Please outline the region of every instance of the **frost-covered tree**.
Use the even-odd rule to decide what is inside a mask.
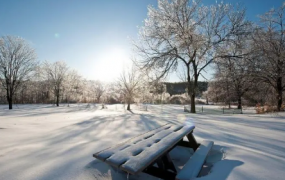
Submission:
[[[198,78],[209,64],[218,57],[216,50],[222,44],[231,42],[233,36],[244,34],[248,29],[248,23],[245,19],[245,10],[233,5],[221,3],[210,6],[204,6],[201,1],[179,0],[158,0],[158,8],[152,7],[148,7],[148,16],[140,30],[139,42],[135,44],[136,49],[141,58],[137,63],[142,67],[149,70],[155,70],[161,73],[161,77],[167,75],[169,72],[177,70],[178,65],[184,66],[186,70],[188,86],[188,93],[191,98],[191,112],[195,114],[195,99],[197,91],[198,82]]]
[[[74,100],[77,100],[77,96],[82,88],[83,84],[83,80],[84,81],[81,75],[75,70],[71,70],[66,72],[66,77],[64,81],[64,85],[63,85],[66,92],[66,99],[68,102],[72,99],[71,98]]]
[[[95,97],[95,101],[98,103],[99,103],[101,98],[106,90],[106,88],[103,83],[104,82],[98,81],[92,81],[92,85],[91,86],[94,97]]]
[[[151,90],[151,92],[155,98],[152,99],[158,101],[155,103],[163,103],[164,96],[166,92],[166,86],[167,85],[163,84],[163,82],[157,80],[151,81],[149,86]]]
[[[121,93],[120,95],[120,90],[118,86],[118,82],[110,82],[112,83],[108,83],[104,85],[105,89],[105,90],[102,96],[100,101],[103,103],[116,103],[123,102],[123,98],[120,97]]]
[[[206,100],[206,105],[209,105],[209,96],[208,91],[209,90],[205,91],[202,93],[202,97]]]
[[[254,56],[250,62],[255,71],[253,71],[254,76],[256,80],[267,84],[275,90],[277,110],[279,111],[282,105],[283,101],[283,97],[282,95],[285,90],[285,33],[285,2],[281,7],[276,9],[272,9],[260,17],[260,23],[259,28],[257,28],[253,35],[253,40],[252,47],[255,52]]]
[[[147,81],[148,83],[143,87],[148,88],[149,92],[147,93],[151,93],[152,97],[152,103],[162,103],[163,97],[165,95],[166,89],[166,85],[162,82],[165,82],[166,79],[158,78],[159,74],[158,74],[154,72],[150,73],[149,71],[148,73],[143,71],[145,75],[146,78],[147,76]]]
[[[42,65],[38,65],[35,71],[35,76],[30,80],[34,82],[34,86],[30,86],[26,89],[33,92],[31,93],[38,94],[38,96],[35,100],[35,102],[43,103],[47,103],[50,102],[50,85],[45,76],[45,72]],[[32,103],[34,102],[29,102]]]
[[[220,84],[216,79],[214,80],[209,82],[208,88],[207,90],[207,94],[208,100],[213,102],[216,103],[220,102],[221,100],[221,91],[222,93]]]
[[[12,109],[13,99],[16,92],[23,83],[29,80],[34,70],[37,65],[36,56],[35,50],[23,39],[19,37],[11,36],[4,36],[0,38],[0,81],[6,92],[6,95],[9,106],[9,109]]]
[[[133,66],[128,70],[125,69],[120,76],[117,83],[117,86],[123,96],[125,101],[127,104],[127,110],[131,110],[130,105],[134,100],[135,97],[139,95],[139,93],[142,88],[144,81],[144,79],[142,75],[138,70],[138,69]]]
[[[64,81],[66,80],[67,76],[68,69],[69,69],[66,63],[62,61],[58,61],[53,63],[45,61],[43,65],[44,76],[45,78],[49,83],[51,89],[54,94],[56,101],[56,105],[59,106],[60,96],[62,96],[62,94],[64,86]]]
[[[247,91],[251,88],[253,82],[250,73],[247,58],[251,58],[251,51],[249,47],[249,43],[246,39],[246,37],[238,37],[232,40],[236,43],[226,44],[221,47],[222,54],[227,54],[230,56],[223,58],[218,58],[216,62],[217,68],[215,75],[215,78],[219,79],[219,82],[224,85],[222,90],[226,92],[227,101],[230,109],[230,102],[233,100],[238,102],[238,109],[242,109],[242,98]]]
[[[210,81],[208,86],[207,93],[209,100],[215,102],[215,103],[222,102],[225,104],[227,104],[230,109],[231,107],[231,102],[235,100],[234,97],[234,93],[232,83],[229,77],[225,75],[220,71],[218,71],[214,76],[216,77],[211,81]]]

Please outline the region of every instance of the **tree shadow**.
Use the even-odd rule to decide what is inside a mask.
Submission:
[[[61,127],[55,129],[35,138],[21,139],[21,141],[16,141],[5,147],[5,150],[2,158],[7,158],[9,162],[3,168],[0,172],[8,172],[8,169],[13,169],[17,172],[6,176],[9,177],[25,177],[22,179],[30,179],[29,176],[25,176],[25,175],[42,166],[48,166],[48,172],[41,172],[39,175],[40,179],[52,179],[60,177],[66,177],[67,173],[72,171],[83,163],[89,162],[93,158],[91,155],[101,150],[114,145],[120,142],[127,141],[125,140],[147,131],[141,122],[141,121],[138,115],[128,114],[119,114],[121,115],[103,116],[95,116],[91,118]],[[9,150],[11,149],[15,149],[19,152],[15,156],[11,156]],[[52,162],[53,166],[49,166]],[[125,175],[123,179],[127,179]],[[46,162],[44,163],[38,163],[40,162]],[[102,170],[104,174],[106,172]]]
[[[67,125],[50,131],[40,136],[33,138],[21,140],[9,144],[9,149],[16,148],[16,153],[7,152],[1,159],[5,157],[5,164],[1,172],[7,172],[12,169],[15,174],[6,177],[21,177],[22,173],[28,173],[39,170],[42,165],[44,170],[38,174],[44,179],[53,179],[52,174],[57,173],[58,177],[71,177],[68,173],[78,169],[83,172],[87,171],[90,176],[96,179],[103,179],[108,176],[117,179],[119,178],[126,179],[127,175],[113,169],[106,164],[95,159],[92,161],[91,155],[98,151],[116,144],[120,141],[124,141],[145,132],[156,128],[166,123],[181,123],[182,121],[178,119],[177,113],[183,114],[179,106],[170,107],[165,106],[163,111],[169,111],[166,115],[162,114],[159,106],[154,110],[161,114],[140,114],[135,110],[136,114],[127,113],[122,115],[98,116],[91,118],[87,118],[81,121],[71,122]],[[261,150],[272,155],[284,157],[281,153],[283,140],[279,138],[274,139],[274,137],[252,131],[246,131],[243,135],[242,130],[233,125],[242,125],[242,127],[274,128],[281,129],[284,127],[284,122],[278,121],[270,124],[271,119],[259,122],[243,119],[242,116],[229,119],[226,115],[221,117],[215,116],[192,115],[184,116],[198,118],[194,121],[197,126],[194,132],[195,137],[207,139],[217,142],[229,142],[235,146],[240,146],[256,150]],[[229,159],[223,159],[217,153],[212,160],[207,157],[207,164],[210,169],[205,166],[200,178],[211,179],[226,179],[231,173],[234,168],[243,164],[243,162]],[[171,151],[171,157],[175,163],[176,167],[182,168],[191,155],[191,150],[178,147]],[[151,179],[147,174],[141,173],[137,176],[130,176],[129,179]],[[40,112],[24,112],[31,108],[28,107],[15,115],[24,115],[31,116]],[[43,111],[50,109],[58,110],[51,113],[61,113],[61,109],[67,108],[45,107]],[[83,112],[92,110],[79,107],[77,109]],[[222,126],[222,122],[233,123],[228,126]],[[53,165],[47,168],[45,166],[49,163]],[[24,179],[30,179],[28,175]],[[181,159],[181,154],[185,154]],[[281,159],[279,163],[284,163]],[[0,128],[4,132],[4,128]],[[40,111],[40,108],[35,111]]]
[[[140,173],[136,175],[127,174],[127,173],[105,163],[99,160],[95,159],[86,165],[84,168],[86,170],[96,179],[103,179],[122,180],[127,180],[125,179],[134,180],[157,180],[157,178],[144,173]]]
[[[136,114],[131,110],[126,110],[133,114]]]
[[[91,105],[89,106],[85,104],[80,104],[75,106],[75,105],[68,107],[64,104],[58,107],[54,106],[53,106],[50,104],[40,104],[32,105],[29,104],[25,105],[20,105],[19,108],[10,110],[6,109],[0,110],[0,115],[3,116],[7,116],[11,115],[14,117],[21,117],[40,116],[53,114],[60,113],[70,113],[82,111],[85,112],[93,112],[97,110],[98,110],[98,106]]]
[[[194,131],[194,135],[201,138],[206,139],[213,140],[214,142],[218,141],[223,142],[230,142],[236,146],[243,148],[249,148],[258,152],[264,153],[264,152],[277,157],[281,157],[285,158],[284,151],[285,150],[283,145],[285,141],[279,138],[275,138],[275,136],[271,136],[264,134],[256,133],[253,128],[245,133],[243,133],[239,127],[235,126],[223,126],[219,125],[219,120],[217,121],[218,123],[209,123],[207,119],[199,118],[199,121],[196,122],[198,128]],[[244,127],[255,127],[258,133],[261,129],[259,128],[266,128],[262,125],[255,125],[251,126],[251,122],[247,124],[243,124]],[[234,124],[240,124],[239,119],[241,118],[236,118],[232,120]],[[199,126],[199,123],[204,124],[201,126]],[[223,117],[221,121],[224,121]],[[244,119],[240,121],[245,121]],[[274,130],[277,135],[277,132]]]

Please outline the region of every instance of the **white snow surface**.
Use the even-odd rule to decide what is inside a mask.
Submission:
[[[101,109],[101,105],[85,104],[78,105],[61,105],[57,107],[50,105],[15,105],[13,110],[8,110],[6,105],[0,105],[0,180],[49,180],[53,179],[70,180],[94,180],[98,179],[109,180],[122,180],[127,179],[127,174],[104,163],[92,157],[94,153],[160,126],[169,123],[188,123],[192,121],[195,126],[194,135],[198,141],[207,140],[214,141],[214,145],[207,158],[206,163],[198,179],[217,180],[222,179],[284,179],[285,175],[285,113],[258,115],[253,113],[241,114],[191,114],[183,112],[183,105],[148,105],[148,111],[142,111],[136,105],[132,105],[132,112],[123,110],[122,105],[107,105],[108,109]],[[170,152],[170,156],[173,160],[177,169],[181,169],[194,151],[183,147],[176,147]],[[143,173],[135,176],[129,176],[129,180],[159,179]]]

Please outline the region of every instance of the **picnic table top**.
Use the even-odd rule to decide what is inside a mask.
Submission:
[[[192,132],[195,126],[190,124],[165,124],[165,125],[130,139],[125,142],[106,149],[96,153],[92,156],[122,170],[131,174],[136,174],[142,171],[147,167],[152,164],[155,160],[167,152],[175,145],[186,135]]]

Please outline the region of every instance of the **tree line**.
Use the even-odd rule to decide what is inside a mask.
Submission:
[[[260,16],[260,22],[252,22],[246,19],[246,9],[240,5],[229,4],[221,2],[208,6],[204,5],[201,0],[194,1],[186,0],[174,0],[170,1],[158,0],[158,8],[151,6],[148,9],[148,15],[143,25],[140,29],[139,40],[133,43],[139,56],[136,61],[140,68],[150,72],[154,71],[159,74],[159,78],[167,76],[171,72],[183,71],[186,74],[188,94],[191,99],[191,112],[195,114],[195,99],[197,95],[198,85],[198,79],[203,77],[214,66],[214,80],[210,82],[208,93],[212,95],[216,93],[220,98],[224,98],[228,102],[237,101],[240,109],[242,104],[242,97],[249,96],[249,92],[255,90],[254,95],[264,97],[270,95],[275,96],[275,102],[276,110],[280,112],[283,102],[283,97],[285,86],[285,67],[284,14],[285,2],[279,8],[271,9],[265,14]],[[256,98],[256,103],[262,99]],[[268,102],[264,98],[262,100]]]
[[[149,92],[153,91],[152,95],[159,95],[163,99],[162,93],[164,88],[161,83],[168,74],[174,72],[179,72],[185,75],[187,83],[187,93],[191,100],[191,112],[196,113],[195,99],[199,92],[198,79],[203,78],[208,71],[215,71],[214,80],[210,81],[206,96],[215,100],[230,103],[234,101],[238,102],[238,108],[241,108],[244,99],[257,103],[274,103],[278,112],[282,109],[284,89],[285,67],[284,58],[285,54],[284,23],[284,16],[285,2],[278,8],[270,10],[259,17],[260,22],[252,22],[246,19],[246,9],[238,4],[216,3],[208,6],[204,5],[201,0],[194,1],[186,0],[158,0],[158,7],[149,6],[147,16],[142,27],[140,27],[138,40],[133,43],[137,57],[133,61],[135,65],[127,71],[123,72],[116,82],[105,87],[104,92],[112,94],[112,98],[109,97],[109,101],[118,100],[127,102],[128,106],[137,99],[144,101],[150,96]],[[77,73],[69,69],[65,63],[61,62],[50,63],[46,62],[39,64],[36,60],[35,52],[23,39],[18,37],[5,36],[0,39],[0,66],[1,92],[7,100],[11,110],[13,101],[20,99],[24,102],[24,95],[28,86],[37,86],[40,91],[45,90],[45,92],[35,92],[37,99],[44,99],[58,103],[63,100],[70,101],[77,96],[81,101],[88,100],[92,97],[98,101],[102,95],[94,95],[99,92],[92,87],[100,87],[100,83],[89,83]]]
[[[130,104],[134,102],[152,102],[156,92],[150,92],[150,89],[155,89],[158,85],[162,86],[160,82],[154,83],[149,83],[149,79],[147,75],[141,72],[134,66],[129,69],[125,69],[118,79],[111,83],[105,83],[98,80],[88,80],[82,77],[77,71],[72,69],[63,61],[50,62],[48,61],[41,62],[37,60],[36,54],[35,50],[31,47],[27,41],[20,37],[14,36],[4,36],[0,38],[0,103],[8,103],[9,109],[13,109],[13,104],[42,103],[51,103],[57,106],[61,103],[75,103],[79,102],[88,103],[127,103],[127,109],[130,110]]]
[[[58,107],[60,102],[70,103],[75,102],[99,102],[105,90],[105,87],[101,81],[89,81],[85,79],[75,70],[70,69],[66,63],[62,61],[52,62],[47,61],[41,62],[37,60],[35,51],[24,38],[13,36],[4,36],[0,38],[0,103],[8,103],[9,109],[13,109],[13,103],[20,103],[24,104],[29,103],[55,103]]]
[[[285,42],[284,35],[285,31],[284,27],[285,19],[284,13],[285,5],[284,3],[280,8],[272,9],[265,14],[260,16],[257,24],[252,25],[252,32],[247,36],[236,38],[234,44],[226,46],[223,50],[231,56],[224,58],[218,58],[215,63],[215,71],[214,80],[210,83],[208,93],[213,100],[223,99],[225,103],[229,104],[233,101],[237,101],[239,110],[242,106],[242,100],[246,103],[251,104],[270,105],[274,107],[273,109],[277,111],[284,110],[284,104],[283,99],[285,87]]]

